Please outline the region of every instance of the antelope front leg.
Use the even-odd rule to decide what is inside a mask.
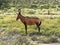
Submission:
[[[40,27],[38,25],[38,31],[40,34]]]
[[[38,29],[38,33],[40,33],[40,28],[38,24],[36,24]]]
[[[26,36],[27,34],[27,25],[25,24]]]

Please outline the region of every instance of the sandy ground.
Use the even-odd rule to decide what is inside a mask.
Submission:
[[[60,45],[60,43],[57,43],[45,44],[40,43],[40,44],[37,45]]]

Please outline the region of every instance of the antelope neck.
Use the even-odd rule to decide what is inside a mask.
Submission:
[[[24,18],[25,17],[20,14],[19,17],[22,22],[23,22]]]

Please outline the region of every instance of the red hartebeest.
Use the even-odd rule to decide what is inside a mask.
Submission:
[[[25,25],[26,34],[27,36],[27,25],[36,25],[38,29],[39,34],[40,32],[40,27],[39,27],[41,24],[41,20],[39,18],[35,17],[26,17],[22,16],[21,12],[21,8],[20,10],[19,8],[18,13],[16,20],[20,19],[23,24]]]

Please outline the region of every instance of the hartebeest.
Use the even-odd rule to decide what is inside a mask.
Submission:
[[[26,36],[27,34],[27,25],[36,25],[38,29],[39,34],[40,32],[40,27],[39,27],[41,24],[41,20],[39,18],[35,17],[26,17],[28,16],[24,17],[21,13],[21,9],[18,9],[18,12],[16,20],[20,19],[23,24],[24,24],[26,32]]]

